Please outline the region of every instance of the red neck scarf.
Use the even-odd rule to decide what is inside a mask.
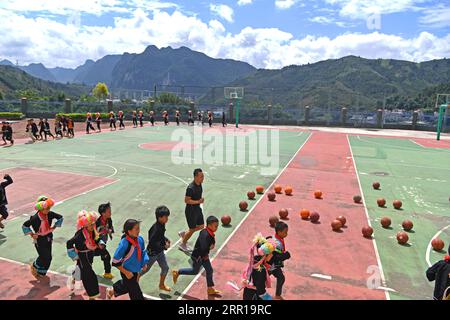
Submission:
[[[88,228],[83,228],[82,232],[86,240],[85,242],[86,246],[89,250],[95,250],[97,247],[97,245],[94,238],[92,237],[92,233],[96,231],[90,232],[86,229]]]
[[[102,227],[103,227],[99,232],[102,234],[106,234],[107,232],[107,219],[103,217],[105,216],[100,216],[100,222]]]
[[[127,235],[126,238],[129,243],[133,246],[134,246],[137,251],[138,256],[138,260],[141,261],[142,257],[142,253],[138,239],[139,238],[134,238],[134,239]]]
[[[281,242],[283,247],[283,248],[282,252],[285,253],[286,249],[284,239],[278,236],[278,234],[275,234],[275,238]]]
[[[446,262],[450,262],[450,255],[448,255],[444,257],[444,259]]]
[[[208,227],[204,228],[206,229],[210,236],[215,237],[215,233],[209,228]]]
[[[40,217],[41,223],[39,229],[39,235],[41,235],[43,236],[48,234],[51,233],[50,225],[48,219],[48,215],[46,215],[39,211],[38,214],[39,219]]]

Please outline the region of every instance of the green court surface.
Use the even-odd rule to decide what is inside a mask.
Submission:
[[[429,241],[442,230],[440,236],[446,243],[444,250],[447,250],[450,234],[449,226],[450,222],[449,194],[450,176],[450,150],[425,148],[409,140],[359,136],[349,137],[363,192],[371,222],[375,230],[374,234],[386,280],[386,286],[394,291],[389,291],[391,299],[431,299],[433,283],[429,283],[425,276],[425,271],[429,265],[443,258],[446,252],[436,252],[429,249]],[[398,245],[395,238],[397,232],[402,230],[401,224],[406,218],[414,222],[414,229],[409,234],[409,246]],[[379,220],[386,215],[392,219],[392,229],[382,229]],[[402,210],[393,210],[392,203],[396,198],[403,202]],[[387,208],[378,208],[376,200],[381,197],[387,199]],[[374,190],[371,184],[378,180],[381,184],[381,190]]]
[[[59,141],[29,145],[18,145],[11,148],[0,150],[0,170],[2,174],[14,169],[8,168],[32,168],[79,174],[84,181],[106,177],[115,181],[104,186],[66,199],[54,199],[63,202],[55,206],[54,211],[64,215],[65,220],[62,229],[56,229],[51,270],[68,275],[68,269],[74,263],[67,257],[65,243],[75,232],[75,218],[80,209],[96,210],[100,203],[111,201],[113,210],[113,220],[116,231],[115,237],[107,245],[112,255],[120,238],[120,232],[124,221],[128,218],[135,218],[142,221],[141,230],[147,242],[147,232],[154,220],[154,210],[159,205],[165,204],[170,208],[171,214],[167,230],[167,237],[172,240],[172,248],[167,252],[168,262],[171,269],[189,265],[189,258],[177,248],[178,232],[187,228],[184,213],[184,195],[186,186],[192,179],[192,171],[199,165],[193,164],[173,164],[170,150],[151,150],[140,148],[139,145],[150,142],[169,142],[175,127],[145,127],[137,129],[128,128],[122,131],[80,136],[72,140],[66,139]],[[280,160],[278,172],[271,176],[261,176],[259,165],[200,165],[205,172],[204,195],[205,200],[204,209],[205,216],[212,215],[221,216],[228,213],[232,218],[232,227],[219,229],[217,233],[217,243],[223,243],[246,214],[239,211],[238,203],[242,200],[246,200],[246,192],[253,189],[258,184],[268,186],[306,140],[309,134],[300,132],[280,131]],[[29,237],[22,236],[21,225],[28,218],[22,214],[8,221],[6,229],[0,235],[0,257],[29,264],[36,258],[36,252]],[[153,269],[142,278],[141,285],[144,293],[151,297],[177,299],[194,277],[180,277],[179,282],[170,295],[160,295],[158,288],[159,268],[156,264]],[[52,195],[58,188],[70,190],[74,183],[73,178],[49,184],[44,173],[40,179],[32,181],[34,190],[39,193]],[[103,274],[103,266],[100,258],[95,258],[94,268],[97,274]],[[255,152],[248,144],[235,146],[235,151]],[[113,283],[100,277],[100,281],[105,284]],[[118,271],[114,268],[115,281],[119,276]],[[249,201],[249,210],[257,201]],[[7,193],[10,200],[15,196],[11,193]],[[190,242],[196,241],[195,234]],[[192,127],[183,129],[193,131]]]

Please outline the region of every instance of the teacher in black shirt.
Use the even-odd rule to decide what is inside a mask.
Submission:
[[[200,205],[204,203],[204,200],[202,196],[203,191],[202,186],[204,179],[204,175],[201,169],[194,169],[194,181],[189,184],[186,190],[185,199],[186,208],[185,209],[185,214],[189,230],[185,231],[180,231],[179,234],[182,240],[182,242],[179,247],[181,251],[191,251],[187,244],[187,243],[194,233],[195,232],[204,229],[204,219],[202,209]]]

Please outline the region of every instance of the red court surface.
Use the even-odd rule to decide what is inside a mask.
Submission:
[[[8,207],[10,213],[10,217],[16,217],[26,213],[30,213],[34,211],[34,202],[30,202],[30,199],[36,199],[43,194],[50,196],[57,202],[63,201],[78,195],[106,185],[114,182],[117,180],[101,177],[84,175],[46,170],[34,168],[28,168],[18,167],[0,171],[0,177],[6,173],[10,174],[14,179],[14,183],[7,187],[8,197],[9,202]]]
[[[283,186],[290,185],[294,188],[294,196],[277,195],[276,202],[269,202],[266,196],[259,202],[230,240],[213,260],[214,278],[217,288],[223,291],[223,299],[239,299],[241,294],[227,288],[226,281],[233,281],[239,284],[242,272],[248,262],[248,251],[256,234],[261,232],[264,236],[273,235],[274,230],[269,227],[268,220],[270,216],[277,215],[280,208],[289,208],[290,218],[287,222],[289,226],[289,235],[286,240],[287,249],[293,255],[286,263],[285,271],[286,279],[283,296],[288,299],[386,299],[385,291],[369,289],[366,283],[370,275],[367,271],[369,266],[378,266],[373,241],[361,237],[361,228],[367,224],[367,218],[363,204],[352,204],[352,197],[360,191],[346,134],[314,132],[304,146],[275,182]],[[184,300],[194,297],[206,299],[206,282],[202,274],[184,296]],[[321,214],[320,224],[314,224],[309,221],[301,220],[298,215],[302,207]],[[330,222],[340,215],[346,215],[348,227],[338,233],[331,231]],[[325,194],[322,200],[314,199],[313,192],[319,189]],[[272,277],[272,288],[269,293],[274,294],[275,281]]]
[[[2,271],[2,286],[3,290],[0,290],[0,300],[86,300],[88,299],[83,288],[79,283],[75,290],[72,292],[68,285],[68,276],[51,272],[48,273],[48,277],[43,278],[39,281],[34,278],[29,271],[29,266],[25,264],[0,259],[0,268]],[[105,299],[105,287],[100,285],[100,295],[99,299]],[[129,296],[123,296],[119,300],[127,300]]]
[[[414,138],[415,139],[410,139],[421,146],[425,147],[426,148],[431,148],[446,149],[450,149],[450,140],[440,140],[440,141],[428,139],[424,139]]]

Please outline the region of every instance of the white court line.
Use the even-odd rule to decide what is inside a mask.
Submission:
[[[355,175],[356,175],[362,199],[363,205],[367,220],[369,226],[371,226],[370,218],[366,204],[364,195],[358,173],[358,171],[355,158],[354,157],[351,145],[348,134],[346,134],[348,145],[351,155],[351,156],[355,171]],[[377,263],[379,268],[381,280],[382,280],[383,287],[386,287],[386,281],[384,273],[382,266],[380,257],[379,253],[375,239],[372,239],[373,246],[375,251]],[[390,300],[390,296],[389,292],[385,290],[385,295],[387,300]]]
[[[29,264],[9,259],[2,257],[0,257],[0,260],[11,263],[23,266],[29,266]],[[66,274],[61,273],[56,271],[48,270],[47,273],[48,273],[60,276],[67,278],[69,278],[70,277]],[[145,298],[153,300],[162,300],[161,298],[152,296],[151,295],[143,294]],[[100,287],[108,288],[112,286],[105,285],[107,284],[98,283]]]
[[[421,148],[428,149],[426,147],[416,141],[412,140],[414,139],[409,139],[409,141],[421,147]]]
[[[265,198],[266,193],[270,190],[274,183],[278,180],[281,175],[291,163],[304,146],[309,140],[312,137],[313,133],[310,134],[297,151],[268,187],[266,189],[263,195],[256,201],[254,205],[246,214],[236,227],[226,239],[211,258],[210,261],[213,262],[214,260],[223,249],[225,246],[248,217],[257,206],[260,201]],[[205,270],[198,273],[177,299],[177,300],[181,300],[185,294],[186,294],[199,278]]]
[[[432,242],[435,238],[439,237],[440,234],[446,230],[450,228],[450,225],[448,225],[437,232],[431,239],[428,245],[426,253],[425,259],[429,267],[433,266],[432,265],[430,261],[430,255],[432,247],[431,241]]]
[[[313,273],[312,275],[311,273],[311,277],[312,277],[328,280],[332,280],[332,276],[320,274]]]
[[[375,144],[383,146],[392,148],[405,150],[410,151],[417,151],[417,149],[412,147],[399,146],[391,145],[391,144],[374,141],[363,139],[358,135],[357,134],[357,139],[363,142]],[[419,145],[422,149],[429,151],[430,152],[444,152],[449,150],[437,148],[429,148],[422,146],[417,143],[415,144]],[[386,139],[400,140],[409,141],[411,142],[411,140],[399,139],[391,138],[384,138]],[[385,137],[370,137],[373,138],[383,138]]]

